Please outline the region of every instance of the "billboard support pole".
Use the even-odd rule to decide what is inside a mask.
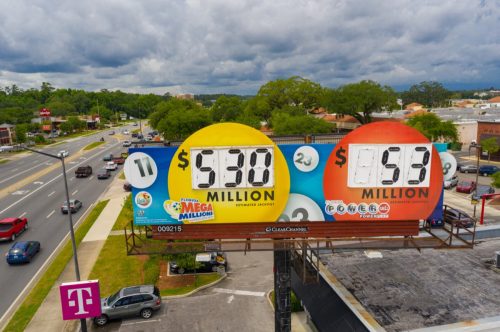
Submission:
[[[274,243],[274,291],[275,321],[275,332],[291,332],[291,252],[289,249],[289,245],[285,243]]]

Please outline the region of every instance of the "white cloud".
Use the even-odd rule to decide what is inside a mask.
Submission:
[[[128,0],[71,2],[52,0],[26,1],[7,0],[0,2],[0,86],[16,84],[22,88],[39,87],[44,80],[58,87],[82,88],[86,90],[117,89],[140,92],[255,93],[260,85],[277,78],[299,75],[331,87],[368,78],[388,85],[410,85],[426,80],[435,80],[444,83],[470,83],[488,86],[500,84],[500,0],[465,1],[455,0],[429,1],[393,0],[389,1],[299,0],[252,1],[210,0],[132,1]]]

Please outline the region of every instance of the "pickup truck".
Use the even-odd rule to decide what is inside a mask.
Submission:
[[[92,167],[90,166],[81,166],[80,168],[79,166],[75,172],[75,176],[78,178],[79,177],[87,177],[91,175],[92,173]]]
[[[14,241],[16,237],[27,229],[28,225],[27,218],[6,218],[1,220],[0,221],[0,240],[9,240]]]
[[[119,165],[121,165],[125,163],[125,159],[120,156],[119,157],[117,156],[118,157],[113,157],[112,161],[116,164]]]

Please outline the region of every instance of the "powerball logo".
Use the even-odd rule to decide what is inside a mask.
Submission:
[[[325,212],[330,215],[336,215],[334,214],[342,215],[346,214],[353,215],[359,215],[360,218],[375,219],[383,219],[389,217],[390,205],[386,202],[378,204],[373,202],[371,203],[344,203],[343,201],[327,200],[325,203]]]
[[[196,199],[182,198],[180,202],[171,200],[166,200],[163,205],[166,212],[173,218],[178,220],[182,222],[195,222],[214,219],[214,214],[213,207],[211,203],[202,203]]]

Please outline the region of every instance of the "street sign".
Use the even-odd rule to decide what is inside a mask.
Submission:
[[[46,108],[43,108],[39,110],[39,116],[42,117],[49,117],[51,116],[51,112],[50,109]]]

